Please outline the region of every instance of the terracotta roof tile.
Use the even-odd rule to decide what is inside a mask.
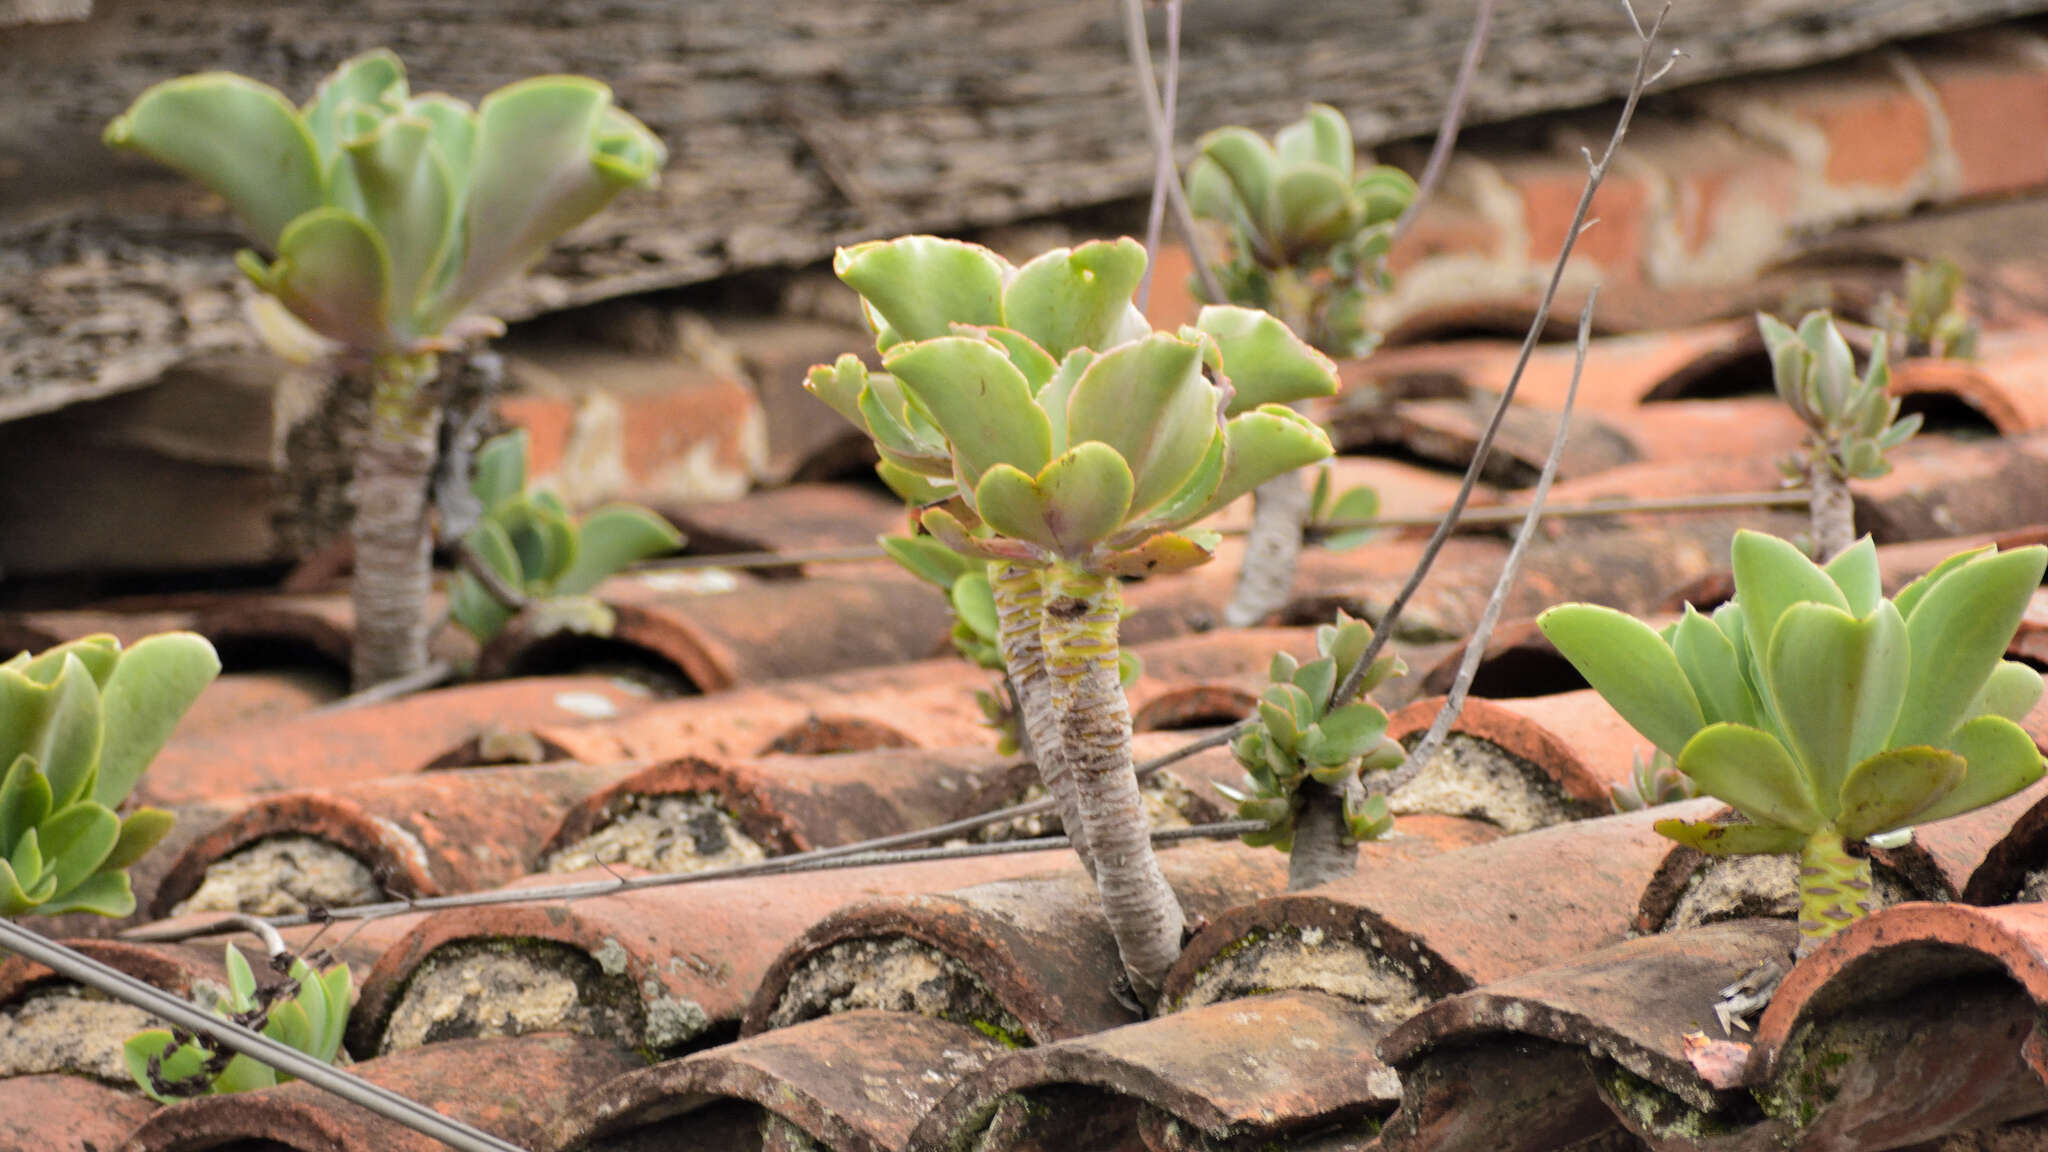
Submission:
[[[115,1148],[159,1106],[145,1098],[90,1079],[63,1073],[0,1079],[0,1146],[15,1149],[79,1150]]]
[[[1482,740],[1539,771],[1586,816],[1610,812],[1612,787],[1629,782],[1635,756],[1648,757],[1652,748],[1596,692],[1585,690],[1526,699],[1467,699],[1450,732]],[[1416,701],[1390,717],[1388,735],[1413,747],[1447,701],[1442,696]]]

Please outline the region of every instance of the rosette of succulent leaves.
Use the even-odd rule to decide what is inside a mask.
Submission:
[[[258,325],[274,347],[301,358],[328,358],[340,371],[370,373],[370,426],[353,464],[357,686],[361,687],[415,671],[426,663],[431,535],[428,498],[443,398],[436,385],[436,355],[503,328],[471,311],[490,290],[526,270],[562,234],[600,211],[623,189],[653,185],[665,162],[664,146],[639,122],[613,105],[609,88],[587,77],[549,76],[519,81],[489,94],[476,109],[444,94],[412,95],[398,57],[382,48],[345,60],[300,108],[270,86],[223,71],[186,76],[152,86],[106,128],[105,141],[175,168],[222,198],[263,255],[245,250],[236,261],[258,288]]]
[[[1377,704],[1363,698],[1333,701],[1332,694],[1362,657],[1373,636],[1369,625],[1339,612],[1338,622],[1317,629],[1318,658],[1303,664],[1286,652],[1275,654],[1253,723],[1231,746],[1238,763],[1248,771],[1245,789],[1218,788],[1237,805],[1239,818],[1265,821],[1266,828],[1243,837],[1249,845],[1272,845],[1290,853],[1290,889],[1309,888],[1356,872],[1357,844],[1382,837],[1393,827],[1385,796],[1367,795],[1360,785],[1362,773],[1396,768],[1405,760],[1402,746],[1387,735],[1388,716]],[[1360,681],[1359,696],[1407,670],[1392,654],[1379,656]]]
[[[1634,812],[1695,797],[1698,793],[1691,780],[1679,771],[1674,760],[1660,749],[1645,758],[1638,752],[1633,754],[1629,781],[1610,786],[1610,801],[1616,813]]]
[[[1017,267],[979,246],[923,235],[841,249],[834,271],[861,295],[885,369],[872,374],[851,354],[812,370],[806,387],[875,440],[884,478],[914,503],[925,531],[964,556],[988,562],[998,641],[1040,772],[1084,861],[1090,862],[1135,995],[1148,1004],[1179,950],[1183,916],[1156,863],[1131,761],[1129,710],[1118,682],[1120,579],[1191,568],[1211,558],[1218,538],[1194,524],[1268,479],[1329,456],[1327,435],[1284,405],[1336,390],[1335,365],[1264,312],[1212,305],[1179,332],[1153,332],[1131,300],[1147,261],[1142,246],[1127,238],[1056,249]]]
[[[225,946],[225,967],[229,982],[224,1001],[214,1003],[212,1011],[325,1064],[333,1064],[340,1051],[350,1006],[353,979],[347,965],[338,963],[319,973],[302,958],[291,956],[285,982],[267,987],[259,986],[251,967],[237,947]],[[255,1091],[295,1079],[255,1060],[190,1036],[154,1028],[132,1036],[124,1043],[123,1058],[131,1077],[145,1094],[165,1105],[196,1097]]]
[[[112,635],[94,635],[32,655],[23,651],[0,665],[0,762],[9,765],[0,784],[0,916],[89,912],[111,917],[130,916],[136,907],[126,869],[169,833],[173,814],[149,806],[118,814],[138,780],[221,665],[208,641],[188,632],[147,637],[124,650]]]
[[[1987,547],[1953,556],[1888,600],[1881,594],[1876,550],[1867,536],[1823,567],[1786,541],[1744,530],[1732,544],[1736,597],[1708,617],[1693,610],[1660,633],[1620,612],[1581,603],[1555,607],[1538,618],[1543,632],[1627,722],[1674,762],[1701,792],[1730,804],[1742,820],[1726,822],[1659,821],[1659,833],[1709,855],[1799,854],[1800,955],[1873,909],[1870,863],[1849,846],[1902,842],[1911,827],[1976,810],[2023,789],[2043,775],[2042,755],[2018,723],[2042,694],[2042,677],[2028,666],[2002,658],[2048,562],[2048,549],[2036,546],[2003,552]]]
[[[1891,396],[1886,337],[1875,336],[1866,370],[1858,376],[1851,349],[1829,312],[1808,313],[1795,330],[1764,313],[1757,320],[1771,362],[1775,391],[1808,428],[1803,450],[1780,461],[1780,469],[1790,482],[1806,481],[1814,553],[1823,562],[1843,552],[1855,539],[1849,480],[1881,478],[1891,470],[1886,454],[1910,438],[1923,423],[1918,413],[1899,418],[1900,400]]]
[[[1903,302],[1887,293],[1875,310],[1873,324],[1888,334],[1890,346],[1903,356],[1951,359],[1973,359],[1976,354],[1980,326],[1961,308],[1962,270],[1953,260],[1942,258],[1927,262],[1907,261],[1905,269]]]
[[[591,634],[608,634],[616,621],[608,607],[586,595],[605,579],[632,564],[676,550],[683,536],[663,518],[644,507],[622,503],[600,507],[578,521],[552,491],[527,489],[528,435],[522,428],[490,439],[478,452],[471,486],[483,513],[462,544],[506,586],[527,600],[527,608],[543,617],[538,628],[563,627]],[[450,617],[481,643],[489,643],[521,609],[503,601],[469,570],[457,572],[450,590]]]
[[[981,669],[1002,674],[1006,671],[1000,646],[998,615],[986,563],[963,556],[930,536],[891,537],[879,540],[885,552],[905,570],[946,592],[955,620],[949,637],[957,652]],[[1029,754],[1015,690],[1004,675],[996,692],[980,691],[975,694],[986,725],[997,733],[997,751],[1003,755]],[[1126,690],[1142,675],[1143,661],[1134,651],[1119,651],[1118,684]]]

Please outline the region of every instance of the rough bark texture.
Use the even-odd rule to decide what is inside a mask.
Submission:
[[[1294,837],[1289,860],[1289,891],[1300,891],[1354,875],[1357,869],[1358,849],[1345,824],[1343,797],[1339,791],[1306,778],[1300,785],[1302,805],[1295,818]]]
[[[426,663],[432,544],[429,491],[435,460],[441,409],[429,393],[433,372],[431,358],[424,364],[380,366],[373,394],[370,433],[363,444],[348,495],[354,507],[353,527],[355,566],[352,588],[355,628],[352,662],[355,687],[360,690],[416,671]]]
[[[1856,539],[1853,503],[1846,481],[1834,471],[1825,453],[1815,453],[1808,466],[1809,507],[1815,557],[1818,562],[1826,563],[1854,544]]]
[[[1062,565],[1049,570],[1044,629],[1045,654],[1064,756],[1074,777],[1078,813],[1095,858],[1097,887],[1135,995],[1147,1007],[1156,1001],[1166,974],[1181,950],[1185,916],[1157,861],[1132,759],[1130,714],[1117,671],[1120,592],[1114,579],[1081,573]]]
[[[562,243],[541,271],[495,302],[507,318],[639,290],[695,282],[736,270],[811,261],[857,235],[988,225],[1141,195],[1152,174],[1113,6],[1090,0],[969,0],[913,5],[803,0],[558,0],[487,4],[472,0],[279,0],[101,0],[86,21],[11,27],[0,73],[10,112],[0,123],[0,229],[12,247],[71,228],[73,256],[46,251],[18,275],[0,275],[0,413],[12,392],[132,388],[150,379],[150,360],[182,353],[206,326],[153,303],[179,279],[162,261],[102,258],[138,236],[170,253],[206,252],[204,295],[235,283],[226,257],[237,244],[214,204],[160,168],[101,148],[99,130],[147,85],[180,74],[219,67],[258,77],[303,100],[319,77],[349,54],[386,42],[402,52],[420,85],[472,98],[524,74],[573,70],[600,76],[669,143],[673,157],[659,194],[633,196]],[[1347,110],[1363,143],[1427,133],[1441,112],[1471,23],[1474,0],[1304,4],[1275,0],[1195,0],[1186,6],[1179,128],[1183,160],[1198,133],[1232,122],[1270,131],[1315,98]],[[1668,86],[1839,57],[1890,40],[2048,9],[2048,0],[1725,0],[1674,7],[1663,40],[1688,54]],[[1467,116],[1472,124],[1613,98],[1627,85],[1635,35],[1613,0],[1534,0],[1501,8]],[[96,325],[69,326],[23,286],[56,266]],[[114,292],[125,278],[155,286]]]
[[[1064,757],[1059,725],[1053,709],[1053,688],[1047,672],[1041,626],[1045,601],[1043,572],[1018,565],[997,563],[990,566],[991,585],[997,605],[1000,644],[1026,738],[1041,780],[1059,805],[1064,828],[1075,851],[1092,876],[1096,867],[1083,822],[1078,818],[1075,782]]]
[[[1247,539],[1243,565],[1231,600],[1223,613],[1226,625],[1237,629],[1255,626],[1282,608],[1290,595],[1298,567],[1311,492],[1307,477],[1297,470],[1271,479],[1254,490],[1254,515]]]

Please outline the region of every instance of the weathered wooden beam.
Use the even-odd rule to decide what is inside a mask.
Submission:
[[[473,97],[522,74],[568,70],[598,75],[670,143],[673,158],[660,192],[631,197],[563,243],[540,271],[496,303],[508,317],[755,268],[813,261],[844,240],[891,230],[960,230],[1139,195],[1150,167],[1112,3],[1107,0],[692,0],[274,0],[102,0],[84,22],[8,28],[1,56],[0,243],[25,251],[0,278],[0,419],[11,394],[68,387],[104,392],[139,382],[209,328],[135,304],[229,291],[231,241],[207,201],[151,165],[102,150],[98,130],[148,84],[184,72],[223,67],[271,81],[299,99],[344,56],[386,42],[403,53],[418,85]],[[1272,127],[1315,98],[1344,108],[1364,141],[1426,133],[1439,112],[1469,28],[1473,0],[1189,0],[1179,127],[1183,141],[1225,122]],[[1668,86],[1839,57],[1886,41],[2048,10],[2044,0],[1677,0],[1664,39],[1689,55]],[[1471,104],[1473,122],[1596,103],[1624,89],[1636,42],[1619,0],[1524,0],[1502,6]],[[62,309],[35,301],[54,271],[76,296]],[[125,283],[105,320],[90,317],[102,279]]]

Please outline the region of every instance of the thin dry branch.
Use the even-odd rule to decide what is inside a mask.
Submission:
[[[1144,243],[1147,256],[1147,264],[1136,291],[1136,303],[1141,311],[1147,309],[1164,219],[1169,184],[1178,180],[1171,138],[1177,118],[1183,0],[1165,0],[1165,35],[1167,55],[1163,87],[1163,118],[1167,127],[1168,147],[1156,151],[1154,180],[1149,203]]]
[[[1172,130],[1163,110],[1155,80],[1141,0],[1123,0],[1125,37],[1153,149],[1166,154],[1171,163]],[[1177,230],[1181,233],[1205,299],[1217,302],[1224,301],[1224,295],[1204,255],[1196,224],[1180,181],[1175,179],[1167,182],[1166,192]]]
[[[1488,42],[1495,0],[1480,0],[1475,12],[1473,28],[1434,143],[1418,185],[1416,195],[1396,222],[1390,234],[1389,247],[1397,246],[1409,230],[1440,182],[1458,138],[1472,84]],[[1632,9],[1629,15],[1633,24],[1635,18]]]

